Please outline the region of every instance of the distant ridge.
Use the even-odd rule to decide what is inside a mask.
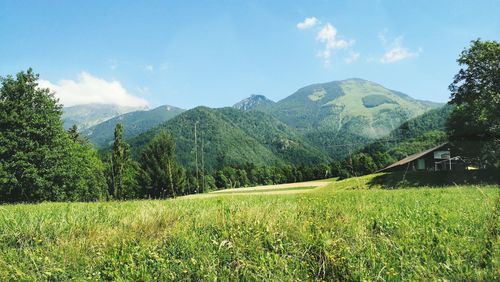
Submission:
[[[136,111],[117,116],[106,121],[91,127],[83,131],[84,134],[88,136],[89,140],[98,147],[104,147],[109,145],[113,141],[114,135],[114,129],[117,123],[122,123],[124,126],[124,138],[131,138],[140,134],[184,112],[186,110],[168,105],[164,105],[150,110]]]
[[[261,112],[253,111],[244,111],[229,107],[216,109],[205,107],[198,107],[187,111],[140,135],[129,140],[134,153],[137,157],[142,149],[158,132],[165,130],[172,135],[176,143],[177,157],[183,165],[193,168],[195,163],[194,125],[197,124],[198,148],[199,154],[201,154],[201,139],[204,145],[203,151],[206,170],[212,172],[225,166],[240,166],[251,164],[260,166],[269,165],[302,165],[324,163],[330,160],[323,152],[312,145],[293,129],[272,116]]]
[[[258,95],[254,94],[249,97],[233,105],[233,109],[234,108],[246,111],[253,110],[263,109],[267,107],[269,107],[275,104],[275,102],[269,99],[263,95]]]
[[[84,130],[90,127],[103,122],[119,115],[135,111],[149,109],[145,106],[122,106],[110,104],[87,104],[83,105],[79,105],[68,107],[63,108],[63,113],[62,117],[65,129],[67,129],[76,124],[80,130]]]

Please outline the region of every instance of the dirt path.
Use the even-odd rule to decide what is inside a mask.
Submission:
[[[255,195],[260,194],[265,195],[288,194],[303,193],[313,191],[320,187],[324,186],[332,182],[328,180],[320,180],[316,181],[293,183],[281,184],[250,187],[238,188],[225,189],[203,194],[197,194],[185,196],[184,198],[213,197],[217,196],[230,195]]]

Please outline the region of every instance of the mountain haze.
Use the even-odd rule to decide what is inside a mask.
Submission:
[[[164,105],[151,110],[136,111],[117,116],[106,121],[91,127],[82,132],[88,137],[91,142],[99,147],[105,147],[113,142],[114,135],[114,131],[116,124],[121,123],[124,125],[124,137],[128,139],[138,135],[172,118],[185,111],[185,110],[175,107],[167,105]]]
[[[79,105],[68,107],[63,107],[63,113],[62,117],[65,129],[67,129],[74,125],[76,125],[82,131],[88,128],[103,122],[119,115],[135,111],[142,110],[147,110],[147,107],[140,106],[136,107],[127,107],[115,105],[107,104],[86,104],[84,105]]]

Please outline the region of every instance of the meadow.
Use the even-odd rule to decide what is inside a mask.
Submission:
[[[307,183],[270,188],[280,190],[284,193],[231,191],[165,200],[146,200],[115,202],[18,204],[0,206],[0,281],[115,280],[120,281],[211,280],[259,280],[301,281],[305,280],[390,281],[407,280],[498,281],[500,265],[499,230],[500,190],[498,186],[463,186],[386,189],[371,183],[374,175],[338,181],[332,178],[328,183],[315,184]]]

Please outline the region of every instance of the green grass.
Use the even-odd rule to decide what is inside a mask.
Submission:
[[[499,186],[463,186],[444,188],[421,188],[386,190],[366,186],[373,176],[338,181],[307,193],[283,195],[220,195],[209,198],[180,198],[172,200],[87,203],[46,203],[34,205],[14,205],[0,206],[0,281],[41,280],[260,280],[427,280],[446,279],[454,281],[475,280],[499,281]]]

